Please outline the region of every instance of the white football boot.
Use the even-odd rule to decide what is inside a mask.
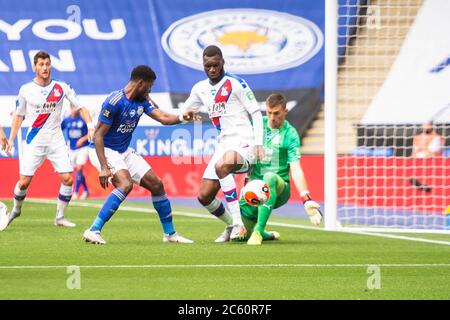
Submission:
[[[193,243],[195,242],[182,236],[176,232],[174,234],[170,235],[164,234],[163,238],[163,242],[168,243]]]
[[[68,218],[63,217],[62,218],[58,218],[54,220],[54,225],[57,226],[73,228],[76,227],[76,224],[67,219]]]
[[[246,237],[247,231],[244,225],[236,224],[238,225],[233,225],[233,227],[230,236],[230,240],[242,240]]]
[[[221,243],[230,241],[230,237],[233,227],[232,225],[228,225],[223,232],[215,241],[217,243]]]
[[[90,229],[86,229],[83,235],[83,240],[84,240],[93,244],[102,244],[102,245],[106,244],[106,242],[101,236],[100,231],[91,231]]]

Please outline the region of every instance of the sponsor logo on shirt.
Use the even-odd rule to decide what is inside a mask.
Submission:
[[[209,110],[209,115],[211,118],[216,117],[222,116],[226,114],[226,106],[224,102],[220,102],[222,103],[214,103]]]
[[[36,114],[42,114],[51,113],[56,111],[57,103],[55,102],[46,102],[41,106],[37,106],[37,107],[35,111]]]
[[[136,122],[134,122],[130,124],[122,124],[118,127],[117,132],[124,133],[128,133],[133,132],[136,126]]]

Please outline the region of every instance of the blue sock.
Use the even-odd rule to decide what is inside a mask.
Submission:
[[[82,174],[81,171],[77,171],[76,176],[75,193],[78,193],[81,185],[81,178]]]
[[[82,171],[81,170],[79,171],[80,175],[80,181],[81,185],[84,189],[84,191],[88,192],[88,188],[85,177]]]
[[[152,196],[152,200],[155,210],[158,212],[161,223],[163,228],[163,232],[166,234],[171,234],[175,233],[175,230],[172,221],[171,206],[169,201],[167,198],[166,193],[162,195],[156,196]]]
[[[120,189],[116,188],[111,193],[106,199],[103,206],[99,212],[97,217],[89,230],[93,231],[101,231],[104,225],[112,216],[126,197],[126,196]]]

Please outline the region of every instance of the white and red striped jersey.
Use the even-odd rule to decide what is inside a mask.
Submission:
[[[226,73],[222,80],[213,86],[208,79],[202,80],[194,85],[188,98],[183,107],[183,112],[191,111],[196,112],[203,106],[206,106],[210,119],[218,131],[218,141],[226,143],[237,140],[248,143],[252,145],[261,143],[255,143],[255,136],[250,118],[250,115],[259,110],[259,107],[252,91],[244,80],[232,74]]]
[[[31,122],[26,137],[26,141],[29,145],[32,141],[36,145],[49,145],[57,139],[64,139],[61,127],[61,115],[64,98],[67,98],[75,109],[79,109],[81,107],[74,90],[68,84],[53,79],[48,85],[44,87],[32,81],[21,86],[16,104],[15,115],[23,116]]]

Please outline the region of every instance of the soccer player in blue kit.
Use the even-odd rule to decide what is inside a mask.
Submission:
[[[165,113],[150,99],[149,93],[156,79],[156,75],[152,69],[144,65],[139,65],[132,70],[130,80],[124,88],[109,95],[102,106],[94,135],[94,149],[90,147],[89,154],[91,162],[100,171],[99,180],[102,187],[107,188],[109,178],[115,188],[106,199],[91,227],[84,232],[83,238],[88,242],[99,244],[106,244],[100,233],[105,223],[109,220],[132,189],[134,183],[138,184],[151,192],[153,205],[159,216],[164,231],[163,242],[172,243],[193,243],[193,241],[183,237],[175,231],[172,220],[171,205],[166,195],[162,181],[152,170],[149,164],[129,146],[133,132],[137,126],[140,118],[144,113],[164,125],[172,125],[198,119],[192,112],[176,115]]]
[[[69,152],[71,163],[76,172],[76,180],[73,198],[79,197],[82,201],[88,197],[89,192],[85,177],[83,173],[83,168],[87,161],[89,148],[88,129],[87,125],[82,118],[79,110],[71,109],[71,114],[64,119],[61,124],[61,129],[67,133],[67,138],[69,145]],[[80,187],[83,187],[83,191],[81,195],[79,195]]]

